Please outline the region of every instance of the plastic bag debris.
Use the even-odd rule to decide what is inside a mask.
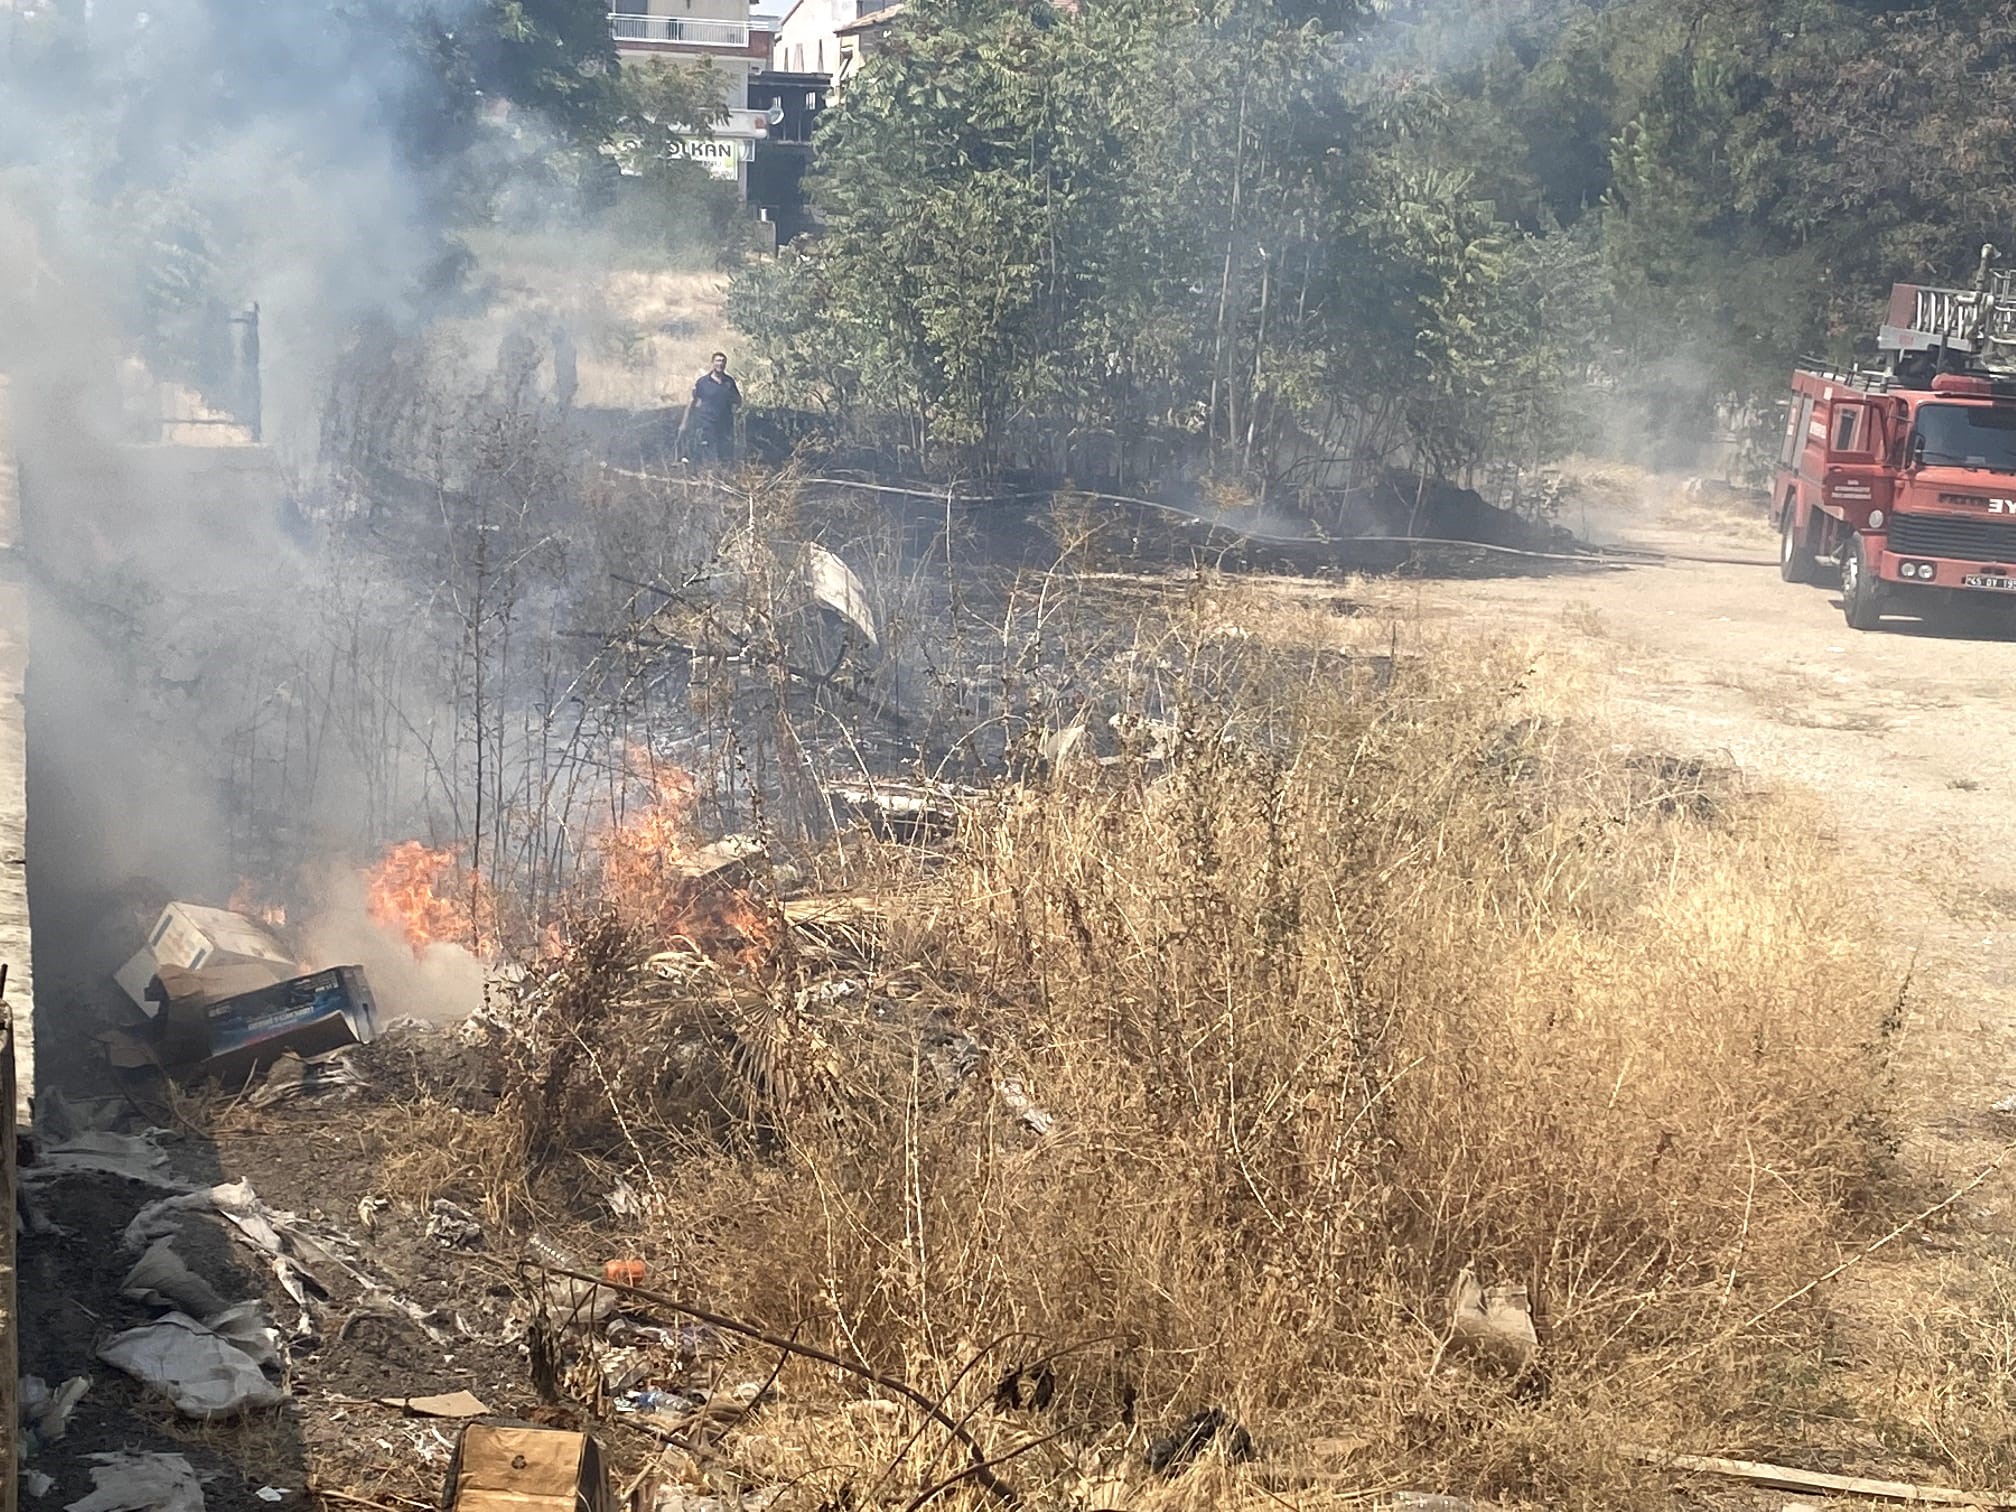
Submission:
[[[106,1174],[169,1190],[186,1191],[188,1186],[169,1175],[169,1157],[156,1141],[166,1131],[150,1129],[138,1134],[123,1134],[100,1130],[81,1130],[62,1142],[44,1148],[33,1163],[20,1169],[20,1180],[29,1183],[45,1182],[80,1172]]]
[[[42,1445],[63,1439],[72,1412],[93,1385],[90,1377],[81,1375],[70,1378],[53,1391],[40,1376],[31,1375],[19,1379],[19,1416],[24,1432],[21,1447],[23,1455],[31,1455]]]
[[[222,1311],[228,1304],[205,1279],[195,1273],[175,1250],[173,1238],[164,1237],[155,1241],[129,1271],[122,1284],[121,1292],[124,1297],[144,1304],[177,1310],[193,1316],[208,1316]]]
[[[607,1319],[617,1308],[618,1295],[609,1288],[569,1276],[548,1274],[544,1280],[545,1298],[548,1306],[563,1326],[591,1328]],[[536,1234],[526,1242],[525,1256],[532,1263],[556,1270],[580,1272],[586,1270],[579,1259],[542,1236]]]
[[[166,1234],[176,1231],[182,1214],[210,1211],[226,1218],[257,1247],[277,1255],[288,1251],[273,1220],[275,1216],[260,1200],[249,1182],[241,1181],[186,1192],[154,1202],[141,1209],[129,1223],[121,1241],[128,1250],[137,1249]]]
[[[270,1503],[282,1502],[287,1494],[285,1490],[271,1486],[263,1486],[254,1493],[260,1500]]]
[[[56,1483],[53,1477],[40,1470],[28,1469],[23,1474],[24,1487],[32,1497],[41,1498],[54,1488]]]
[[[261,1365],[277,1360],[277,1340],[270,1326],[258,1322],[259,1304],[247,1303],[218,1316],[216,1328],[180,1313],[169,1313],[156,1322],[116,1335],[99,1350],[99,1357],[169,1399],[183,1416],[204,1420],[232,1417],[248,1410],[279,1405],[286,1394],[264,1374]]]
[[[94,1492],[67,1505],[66,1512],[204,1512],[204,1493],[193,1468],[183,1455],[121,1452],[92,1454]]]

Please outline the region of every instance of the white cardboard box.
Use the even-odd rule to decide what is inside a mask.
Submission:
[[[164,909],[144,945],[114,976],[119,986],[147,1014],[155,1007],[146,998],[147,987],[164,965],[191,970],[243,964],[272,964],[283,968],[282,977],[294,975],[298,968],[293,956],[267,928],[251,919],[228,910],[176,901]]]

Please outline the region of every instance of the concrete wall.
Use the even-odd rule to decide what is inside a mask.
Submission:
[[[20,535],[19,475],[14,453],[9,387],[5,376],[0,374],[0,959],[8,968],[5,1002],[13,1014],[17,1127],[26,1127],[34,1082],[33,983],[26,864],[26,753],[23,690],[28,650],[27,602],[19,565]]]
[[[0,1017],[0,1106],[12,1106],[17,1130],[30,1127],[34,1078],[32,967],[25,858],[26,822],[26,759],[22,696],[27,647],[26,599],[15,562],[19,531],[19,478],[13,451],[9,386],[0,374],[0,959],[8,965],[7,988]],[[0,1129],[0,1196],[8,1215],[0,1235],[0,1433],[4,1433],[5,1454],[0,1456],[0,1512],[17,1512],[19,1479],[18,1318],[15,1234],[16,1140]]]

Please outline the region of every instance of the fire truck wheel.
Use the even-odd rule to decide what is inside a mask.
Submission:
[[[1870,569],[1862,537],[1858,534],[1850,542],[1843,559],[1841,588],[1844,614],[1850,627],[1862,631],[1876,629],[1882,616],[1879,597],[1880,584]]]
[[[1792,583],[1810,583],[1816,580],[1816,561],[1809,542],[1801,539],[1798,529],[1796,504],[1788,503],[1784,512],[1781,534],[1780,569],[1782,580]]]

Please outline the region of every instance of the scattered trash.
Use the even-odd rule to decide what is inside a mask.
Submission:
[[[2016,1094],[2011,1094],[1991,1104],[1989,1108],[1990,1112],[1998,1114],[2016,1114]]]
[[[668,1481],[653,1486],[648,1497],[632,1501],[638,1512],[764,1512],[781,1497],[784,1488],[775,1486],[745,1491],[713,1494],[697,1492],[688,1486]]]
[[[261,1365],[278,1359],[278,1340],[270,1324],[255,1323],[253,1309],[263,1318],[263,1304],[250,1303],[231,1309],[206,1323],[174,1311],[157,1321],[116,1335],[99,1350],[99,1357],[170,1399],[183,1416],[204,1420],[235,1416],[247,1410],[278,1405],[285,1398],[282,1390],[265,1376]]]
[[[414,1416],[449,1419],[472,1418],[490,1415],[491,1409],[470,1391],[462,1390],[451,1393],[409,1398],[388,1397],[378,1399],[380,1405],[395,1408]]]
[[[480,1221],[466,1209],[446,1199],[437,1197],[432,1201],[426,1228],[427,1237],[451,1249],[471,1250],[483,1248],[484,1236]]]
[[[1470,1499],[1450,1495],[1410,1491],[1400,1491],[1394,1493],[1387,1505],[1395,1509],[1402,1509],[1406,1512],[1473,1512],[1475,1505]]]
[[[25,1471],[23,1477],[25,1488],[32,1497],[41,1498],[55,1487],[55,1479],[42,1471],[30,1468]]]
[[[1524,1369],[1537,1351],[1538,1341],[1525,1285],[1501,1283],[1485,1289],[1469,1266],[1462,1269],[1450,1293],[1451,1322],[1450,1349],[1467,1351],[1514,1373]]]
[[[1213,1406],[1194,1413],[1174,1431],[1150,1442],[1146,1454],[1149,1469],[1166,1475],[1188,1466],[1214,1443],[1221,1443],[1226,1459],[1237,1462],[1250,1461],[1255,1451],[1249,1432],[1219,1408]]]
[[[611,1211],[616,1217],[631,1218],[641,1218],[645,1212],[644,1200],[626,1178],[619,1176],[606,1200]]]
[[[704,1403],[704,1399],[690,1394],[656,1388],[638,1388],[624,1393],[615,1404],[617,1412],[638,1413],[685,1413]]]
[[[348,1095],[369,1085],[354,1064],[354,1046],[306,1059],[290,1051],[274,1061],[259,1088],[248,1099],[255,1106],[268,1107],[296,1099],[319,1097],[332,1093]]]
[[[607,1335],[613,1346],[631,1343],[645,1346],[655,1351],[670,1351],[681,1365],[689,1365],[699,1360],[720,1357],[728,1352],[721,1332],[709,1325],[697,1323],[669,1325],[636,1322],[622,1317],[610,1320]]]
[[[588,1434],[541,1428],[514,1428],[472,1425],[462,1431],[447,1473],[445,1512],[618,1512],[598,1442]]]
[[[121,1287],[122,1296],[144,1304],[177,1310],[192,1316],[210,1316],[223,1311],[228,1304],[205,1279],[192,1271],[174,1248],[174,1238],[163,1237],[153,1242],[128,1273]]]
[[[20,1379],[18,1388],[21,1425],[24,1431],[20,1451],[25,1457],[34,1454],[40,1446],[63,1439],[72,1412],[93,1385],[91,1377],[81,1375],[70,1378],[53,1391],[41,1377],[30,1375]]]
[[[634,1257],[608,1260],[604,1266],[604,1279],[614,1284],[636,1287],[642,1286],[647,1276],[647,1267],[643,1260]]]
[[[391,1199],[380,1195],[367,1195],[359,1200],[357,1211],[360,1225],[367,1234],[375,1233],[377,1225],[377,1215],[391,1206]]]
[[[141,1209],[128,1224],[121,1243],[131,1251],[175,1230],[183,1213],[212,1211],[227,1219],[257,1247],[276,1255],[288,1253],[275,1223],[292,1220],[292,1215],[280,1215],[265,1207],[249,1183],[241,1180],[164,1198]]]
[[[95,1489],[90,1495],[68,1504],[65,1512],[204,1512],[204,1495],[192,1465],[180,1454],[119,1452],[94,1454],[91,1473]]]
[[[288,1493],[283,1489],[270,1486],[263,1486],[254,1493],[260,1500],[270,1503],[277,1503],[283,1501]]]

